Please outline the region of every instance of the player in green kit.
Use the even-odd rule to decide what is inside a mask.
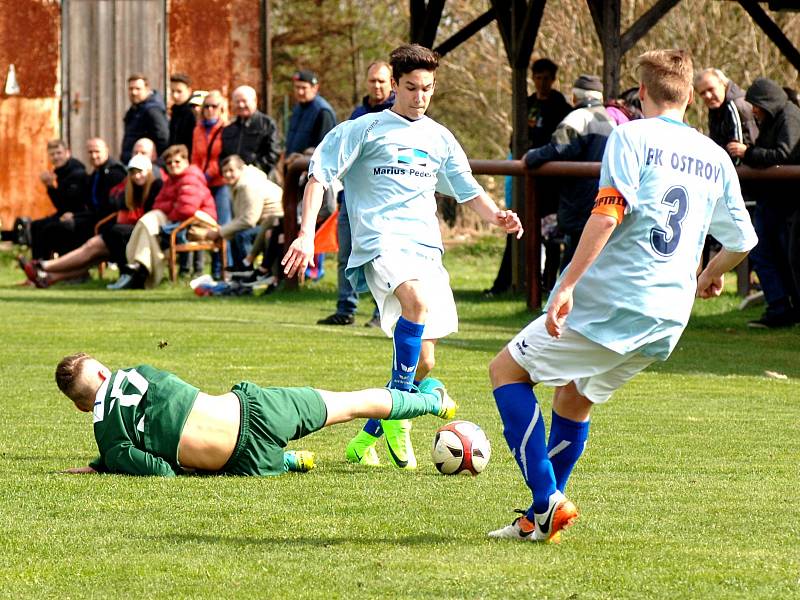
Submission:
[[[370,389],[352,392],[334,392],[310,388],[262,387],[249,382],[240,382],[228,393],[218,396],[208,395],[174,375],[147,365],[112,371],[91,356],[81,353],[62,358],[56,369],[56,382],[59,388],[82,412],[92,412],[99,457],[88,466],[67,470],[73,473],[111,472],[124,474],[173,476],[189,472],[222,473],[237,475],[276,475],[289,471],[307,471],[313,468],[313,454],[305,451],[284,452],[287,442],[308,435],[324,427],[358,418],[403,419],[432,414],[444,419],[452,419],[457,407],[440,382],[432,379],[415,394],[389,389]]]

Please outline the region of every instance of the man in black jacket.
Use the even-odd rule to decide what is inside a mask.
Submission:
[[[87,189],[86,184],[86,170],[84,164],[72,157],[69,149],[64,141],[59,139],[47,142],[47,151],[49,159],[54,168],[54,172],[46,171],[40,175],[40,179],[47,189],[48,195],[57,212],[45,218],[36,220],[31,223],[31,250],[33,259],[44,259],[49,258],[48,252],[49,246],[43,233],[48,226],[59,222],[64,215],[70,215],[86,210]]]
[[[194,107],[190,102],[193,92],[191,85],[192,81],[186,74],[176,73],[170,77],[170,93],[173,103],[170,110],[169,131],[169,137],[168,146],[182,144],[187,147],[191,157],[192,149],[193,133],[196,122],[196,117]]]
[[[754,119],[752,109],[746,100],[744,91],[726,77],[720,69],[708,68],[697,74],[694,80],[694,85],[697,95],[701,97],[708,109],[709,137],[720,146],[724,147],[730,142],[735,141],[747,145],[753,144],[758,136],[758,128]]]
[[[90,175],[86,176],[86,206],[83,210],[73,213],[66,213],[57,221],[49,224],[42,231],[44,257],[49,257],[54,251],[63,254],[78,247],[94,235],[94,229],[96,222],[121,207],[110,205],[109,194],[112,188],[125,178],[126,170],[123,164],[109,157],[107,143],[99,138],[92,138],[87,141],[87,151],[93,171]]]
[[[277,163],[281,152],[280,140],[276,124],[272,118],[256,109],[257,98],[255,90],[249,86],[240,86],[233,91],[231,111],[237,118],[222,130],[222,146],[219,158],[220,164],[227,157],[234,154],[239,155],[245,163],[255,166],[270,176]]]
[[[763,328],[789,327],[797,323],[800,312],[800,297],[795,279],[800,280],[800,273],[792,274],[792,268],[798,270],[797,257],[790,257],[789,248],[794,240],[790,240],[790,226],[797,236],[797,221],[800,217],[800,203],[797,199],[795,184],[790,181],[761,182],[750,192],[756,199],[754,225],[759,241],[749,256],[760,281],[768,307],[760,319],[748,323],[750,327]],[[738,142],[730,142],[726,148],[733,158],[740,158],[747,166],[760,167],[800,163],[800,108],[791,103],[783,89],[774,81],[764,78],[757,78],[746,92],[746,100],[752,105],[754,116],[759,126],[759,134],[754,144],[749,146]]]
[[[148,138],[154,141],[159,156],[167,148],[169,140],[169,129],[164,100],[158,92],[150,89],[146,76],[140,73],[134,73],[128,77],[128,89],[131,105],[124,118],[124,132],[121,147],[120,160],[124,165],[130,160],[134,143],[141,138]]]

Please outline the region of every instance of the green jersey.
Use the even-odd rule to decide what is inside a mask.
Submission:
[[[181,472],[178,462],[178,446],[183,428],[200,390],[174,375],[147,365],[141,365],[137,367],[115,371],[103,384],[97,392],[93,412],[94,432],[100,455],[90,466],[99,471],[141,475],[173,476]]]

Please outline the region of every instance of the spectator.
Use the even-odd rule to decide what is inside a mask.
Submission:
[[[328,102],[319,93],[319,81],[317,75],[310,70],[296,71],[292,78],[293,91],[296,102],[292,112],[286,136],[285,161],[290,163],[299,156],[310,155],[323,138],[336,124],[335,112]],[[307,269],[305,276],[313,280],[320,280],[324,275],[324,253],[315,255],[314,266]],[[328,215],[321,213],[319,217],[319,222],[323,221]],[[301,178],[301,190],[304,183]]]
[[[347,210],[344,191],[339,194],[340,201],[337,222],[337,232],[339,248],[338,255],[338,299],[335,313],[317,321],[318,324],[329,325],[350,325],[354,323],[359,298],[346,276],[345,271],[352,245],[350,225]],[[391,67],[386,61],[377,61],[368,66],[367,73],[367,94],[350,115],[350,120],[372,113],[380,112],[391,107],[394,103],[395,96],[391,86]],[[380,326],[379,315],[376,308],[371,321],[376,327]]]
[[[92,237],[78,248],[54,260],[21,260],[20,264],[30,281],[40,288],[45,288],[59,281],[88,277],[89,268],[107,259],[119,264],[125,263],[125,247],[131,235],[135,222],[146,212],[151,210],[155,198],[162,186],[162,179],[154,177],[152,162],[145,155],[134,154],[128,164],[128,177],[113,189],[110,195],[120,197],[119,203],[121,207],[115,218],[102,226],[99,234]]]
[[[307,70],[302,70],[295,73],[292,78],[294,97],[297,103],[293,108],[286,136],[285,153],[287,158],[296,153],[303,154],[309,149],[314,149],[328,132],[336,125],[336,118],[334,109],[319,93],[319,81],[316,74]]]
[[[255,90],[249,86],[240,86],[234,90],[232,97],[232,111],[236,118],[224,128],[222,134],[222,146],[219,157],[220,162],[229,155],[238,154],[246,163],[258,167],[268,175],[272,174],[277,163],[281,152],[279,135],[276,124],[272,118],[257,110],[256,105],[257,99]]]
[[[774,181],[761,183],[751,192],[756,198],[754,224],[759,240],[750,255],[753,267],[758,276],[767,305],[766,311],[761,318],[748,323],[749,327],[760,328],[790,327],[799,320],[800,300],[795,279],[792,274],[792,266],[797,269],[797,257],[789,257],[790,233],[798,217],[798,204],[793,182]],[[782,88],[771,79],[757,78],[748,89],[745,98],[750,103],[759,128],[759,134],[754,144],[748,145],[735,141],[728,142],[727,149],[732,157],[740,159],[748,166],[759,167],[787,164],[800,164],[800,108],[791,103]]]
[[[203,102],[205,98],[209,92],[204,90],[194,90],[189,100],[189,104],[191,105],[194,112],[196,122],[203,118],[202,114],[202,110]]]
[[[231,242],[233,264],[234,270],[240,271],[245,269],[244,259],[250,254],[254,239],[259,231],[259,224],[266,222],[276,225],[276,220],[283,218],[282,188],[268,179],[266,175],[254,166],[246,165],[238,155],[231,155],[222,161],[222,175],[232,191],[233,201],[233,219],[218,230],[211,229],[206,232],[207,239],[215,240],[222,237]]]
[[[733,141],[748,145],[752,145],[758,135],[758,130],[751,107],[745,99],[745,93],[733,82],[728,79],[721,70],[713,68],[707,68],[697,74],[694,79],[694,87],[696,92],[702,99],[708,109],[708,117],[709,137],[717,144],[722,147]]]
[[[160,177],[160,168],[154,164],[157,159],[157,155],[154,142],[148,138],[141,138],[135,142],[132,150],[132,154],[135,155],[139,154],[149,159],[153,165],[153,170],[155,174]]]
[[[198,121],[193,134],[192,164],[198,167],[204,174],[214,199],[217,212],[217,221],[219,225],[226,225],[231,219],[231,190],[226,184],[221,174],[219,160],[222,149],[222,132],[227,122],[227,102],[219,90],[211,90],[202,100],[202,117]],[[216,253],[212,259],[212,276],[217,280],[221,275],[221,259]]]
[[[107,144],[101,138],[92,138],[87,141],[87,150],[93,171],[87,178],[86,188],[88,192],[88,198],[85,209],[77,213],[66,212],[56,222],[52,222],[42,228],[42,246],[39,251],[42,257],[49,257],[55,252],[62,255],[78,247],[94,235],[95,223],[118,208],[109,202],[109,191],[126,177],[125,165],[109,157]]]
[[[47,151],[50,162],[54,168],[54,172],[46,171],[40,175],[40,180],[46,187],[48,195],[56,211],[53,215],[32,221],[30,241],[33,259],[49,258],[48,252],[49,246],[43,233],[47,226],[58,222],[66,214],[74,215],[86,210],[87,191],[86,184],[87,175],[85,167],[82,162],[72,157],[69,148],[63,140],[52,140],[47,143]]]
[[[172,101],[169,124],[169,136],[168,145],[184,144],[190,152],[190,156],[192,152],[193,136],[196,120],[195,108],[190,102],[193,92],[191,85],[191,80],[185,73],[175,73],[170,78],[170,93]]]
[[[596,76],[582,75],[575,81],[572,92],[575,109],[564,118],[556,129],[549,144],[531,150],[524,156],[526,164],[530,169],[552,160],[598,162],[602,159],[608,137],[616,126],[603,105],[602,81]],[[584,227],[591,213],[598,190],[598,179],[573,178],[564,182],[560,190],[558,209],[558,225],[564,237],[564,252],[561,264],[561,271],[570,262]]]
[[[527,98],[528,148],[536,148],[548,144],[553,133],[558,125],[572,109],[563,94],[553,88],[559,66],[547,58],[542,58],[532,62],[531,69],[535,92]],[[484,290],[484,294],[489,297],[507,292],[512,282],[512,235],[506,237],[506,245],[497,276],[491,288]],[[544,216],[556,212],[557,191],[551,181],[539,183],[540,214]],[[506,206],[511,207],[511,177],[506,177]]]
[[[637,119],[643,118],[641,107],[641,102],[638,95],[638,87],[633,87],[621,93],[619,98],[609,100],[605,105],[607,112],[618,125]]]
[[[140,138],[148,138],[154,141],[158,153],[162,152],[167,147],[169,139],[169,131],[164,100],[158,92],[150,89],[146,76],[140,73],[134,73],[128,77],[128,89],[131,105],[124,118],[124,131],[121,149],[120,160],[125,164],[131,159],[133,143]]]
[[[170,146],[161,157],[168,171],[169,177],[154,202],[153,209],[145,214],[137,221],[126,249],[127,262],[118,281],[110,285],[108,289],[135,289],[145,287],[154,287],[162,280],[164,272],[164,255],[161,247],[160,233],[167,234],[181,222],[193,216],[204,222],[210,227],[216,226],[216,211],[211,194],[206,184],[204,175],[199,168],[189,163],[188,149],[184,145]]]

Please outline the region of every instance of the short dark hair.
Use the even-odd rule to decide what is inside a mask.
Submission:
[[[417,44],[407,44],[399,47],[392,51],[390,58],[393,79],[398,82],[403,75],[418,69],[422,69],[430,71],[434,71],[438,68],[439,62],[439,55],[430,49]]]
[[[174,156],[179,156],[185,160],[189,161],[189,154],[187,146],[183,144],[175,144],[170,146],[162,153],[160,157],[163,162],[166,163],[166,161]]]
[[[64,150],[69,150],[67,143],[62,139],[54,139],[47,142],[47,149],[49,150],[53,149],[60,148]]]
[[[149,86],[149,81],[146,75],[140,72],[135,72],[130,74],[127,80],[129,84],[131,81],[142,80],[146,86]]]
[[[548,72],[554,77],[556,76],[558,69],[558,65],[548,58],[540,58],[533,62],[531,66],[531,73],[537,73]]]
[[[72,397],[77,380],[81,373],[85,361],[91,358],[91,356],[82,352],[76,354],[70,355],[63,358],[56,367],[55,378],[58,387],[67,397]]]
[[[220,169],[223,169],[230,165],[237,169],[242,169],[245,165],[245,163],[241,157],[237,154],[233,154],[228,156],[221,161],[220,165]]]
[[[175,73],[170,76],[170,83],[182,83],[189,87],[193,84],[191,78],[187,74],[183,73]]]

